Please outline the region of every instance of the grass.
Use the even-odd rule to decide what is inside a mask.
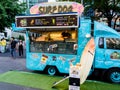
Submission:
[[[13,71],[9,71],[9,72],[2,74],[0,74],[0,82],[4,82],[13,84],[20,85],[28,87],[36,88],[46,90],[68,90],[68,85],[69,87],[68,83],[69,81],[67,80],[61,83],[54,88],[51,88],[53,84],[56,81],[58,81],[63,78],[59,76],[52,76],[41,74],[32,73],[24,72]],[[120,89],[120,85],[118,84],[111,84],[95,81],[87,80],[85,83],[80,86],[80,90],[118,90]]]

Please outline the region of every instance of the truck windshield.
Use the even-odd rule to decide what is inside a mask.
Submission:
[[[67,30],[69,29],[61,30],[51,30],[47,29],[49,30],[31,30],[29,34],[30,42],[30,52],[44,53],[48,53],[63,54],[76,54],[77,50],[76,52],[77,44],[77,31],[76,29],[72,30],[74,29]]]

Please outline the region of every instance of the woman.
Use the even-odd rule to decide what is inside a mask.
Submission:
[[[5,50],[6,46],[6,40],[3,38],[1,42],[1,52],[4,53],[5,53],[5,52],[6,48]]]
[[[18,43],[18,46],[19,56],[23,56],[23,41],[21,39]]]

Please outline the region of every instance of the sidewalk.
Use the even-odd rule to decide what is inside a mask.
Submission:
[[[18,58],[14,59],[10,57],[4,57],[0,55],[0,74],[3,73],[13,70],[21,71],[25,71],[29,72],[30,71],[26,68],[25,63],[26,65],[25,58]]]
[[[30,88],[21,86],[15,85],[14,84],[2,83],[0,81],[0,90],[40,90],[38,89]]]
[[[25,63],[25,58],[19,58],[13,59],[11,58],[9,53],[3,53],[5,54],[0,53],[0,74],[13,70],[16,71],[16,70],[19,71],[31,72],[26,68],[25,64],[26,62]],[[0,90],[39,90],[41,89],[30,88],[22,86],[11,84],[0,82]]]

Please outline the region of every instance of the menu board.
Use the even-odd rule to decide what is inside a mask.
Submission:
[[[59,15],[45,16],[46,15],[42,16],[20,16],[16,17],[16,25],[17,27],[26,28],[41,28],[45,27],[49,28],[50,27],[55,27],[53,28],[61,26],[59,27],[78,27],[78,15],[72,14],[65,14],[67,15],[62,14],[64,15]]]

